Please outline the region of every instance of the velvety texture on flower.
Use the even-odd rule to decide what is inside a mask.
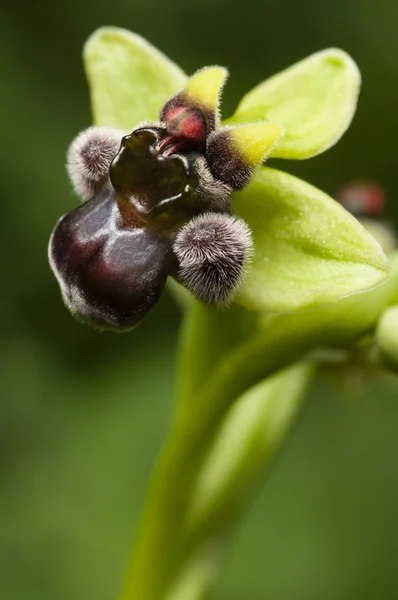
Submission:
[[[239,218],[231,215],[230,191],[244,186],[249,181],[250,175],[282,133],[280,126],[261,122],[253,125],[222,128],[218,126],[219,92],[226,75],[225,69],[209,67],[201,70],[190,79],[184,89],[168,101],[160,112],[160,122],[143,122],[128,135],[102,127],[92,127],[77,136],[68,153],[68,171],[75,189],[86,203],[60,219],[51,237],[49,252],[51,265],[60,285],[65,304],[78,317],[99,327],[132,328],[156,303],[169,275],[175,276],[198,298],[210,304],[222,305],[231,302],[241,282],[252,246],[250,230]]]
[[[220,94],[227,78],[227,70],[219,66],[203,68],[188,79],[177,66],[138,36],[116,28],[101,28],[87,42],[84,54],[96,125],[74,141],[69,152],[68,170],[76,190],[88,202],[65,217],[57,224],[50,242],[50,260],[66,303],[73,313],[97,325],[127,329],[135,325],[155,303],[169,274],[201,300],[218,305],[235,301],[255,311],[293,310],[322,305],[379,285],[388,275],[388,263],[379,245],[349,213],[321,191],[285,173],[259,166],[268,156],[301,159],[320,153],[336,142],[348,126],[354,113],[361,78],[353,60],[342,51],[333,49],[322,51],[276,75],[245,95],[235,114],[222,124],[220,118]],[[114,130],[132,133],[121,137],[121,144],[113,157]],[[90,223],[90,235],[81,235],[85,223]],[[92,175],[96,160],[101,168]]]

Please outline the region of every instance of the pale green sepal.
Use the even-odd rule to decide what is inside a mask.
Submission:
[[[84,58],[85,68],[91,91],[91,101],[94,121],[96,125],[119,128],[130,132],[138,122],[148,120],[158,120],[160,110],[167,100],[185,86],[187,77],[179,67],[162,53],[140,36],[123,29],[112,27],[103,27],[93,33],[87,41],[84,48]]]
[[[355,112],[361,79],[357,65],[349,55],[341,50],[332,48],[314,54],[266,80],[244,96],[234,115],[227,123],[245,123],[264,119],[281,124],[285,131],[284,137],[271,153],[273,157],[292,159],[306,159],[321,153],[336,143],[348,127]]]
[[[317,307],[334,302],[346,296],[376,287],[387,278],[389,268],[388,261],[379,244],[362,226],[358,221],[339,204],[320,190],[297,178],[281,171],[264,167],[256,173],[251,184],[244,190],[233,195],[234,210],[248,223],[253,233],[255,248],[254,256],[238,296],[238,302],[250,309],[260,311],[289,311]]]

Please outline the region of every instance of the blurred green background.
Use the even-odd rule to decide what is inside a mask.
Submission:
[[[114,600],[120,585],[152,466],[170,418],[179,313],[173,301],[165,295],[158,307],[136,331],[128,335],[98,334],[74,321],[65,310],[46,258],[47,241],[55,221],[77,203],[66,177],[64,166],[66,148],[78,131],[90,124],[88,93],[81,62],[81,48],[87,36],[104,23],[126,27],[143,35],[181,65],[189,74],[204,64],[225,64],[232,71],[224,96],[224,117],[231,112],[242,94],[266,76],[326,46],[339,46],[351,53],[360,66],[364,79],[358,112],[352,126],[339,145],[320,157],[299,164],[286,163],[282,166],[334,194],[341,184],[358,177],[376,180],[385,188],[389,202],[388,216],[397,223],[397,130],[398,56],[397,35],[398,5],[396,0],[274,1],[203,0],[199,3],[176,0],[134,3],[126,0],[20,3],[4,0],[1,7],[0,29],[2,218],[0,242],[2,246],[0,452],[0,597],[9,600]],[[398,385],[394,378],[354,382],[349,387],[331,377],[316,383],[295,428],[235,536],[216,596],[217,600],[265,599],[292,600],[396,600],[398,596]]]

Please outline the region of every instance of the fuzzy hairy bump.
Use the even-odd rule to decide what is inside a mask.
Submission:
[[[108,180],[109,169],[111,162],[119,150],[121,139],[125,135],[123,131],[104,127],[97,127],[93,126],[82,132],[77,136],[70,146],[67,155],[67,170],[76,193],[84,200],[88,200],[93,197]]]
[[[146,120],[140,122],[134,126],[134,130],[146,128],[150,128],[151,129],[164,127],[164,123],[160,121],[154,121]]]
[[[253,172],[253,168],[235,148],[229,136],[229,128],[224,128],[223,130],[213,132],[208,139],[206,153],[211,171],[214,177],[229,186],[235,190],[240,190],[248,184]]]
[[[179,232],[176,237],[173,248],[179,263],[179,277],[182,283],[193,293],[195,297],[207,303],[220,306],[229,304],[233,299],[243,278],[245,269],[253,249],[253,243],[250,229],[242,219],[228,214],[216,213],[205,213],[190,220]]]
[[[190,161],[198,178],[198,184],[194,194],[206,205],[206,209],[210,211],[221,212],[231,212],[231,187],[214,177],[211,172],[206,159],[203,155],[196,154],[191,156]]]

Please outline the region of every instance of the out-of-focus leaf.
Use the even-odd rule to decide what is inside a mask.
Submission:
[[[252,489],[259,475],[263,473],[270,459],[278,447],[296,414],[314,369],[310,364],[302,363],[284,370],[252,387],[236,400],[225,417],[204,465],[198,477],[190,515],[191,527],[204,529],[209,534],[221,529],[238,513]]]
[[[223,543],[261,476],[267,468],[270,460],[276,452],[299,408],[314,369],[310,364],[298,364],[256,385],[238,398],[227,414],[197,479],[187,520],[189,544],[197,548],[178,576],[167,596],[167,600],[198,600],[206,597],[214,582],[220,560],[223,554]]]
[[[251,184],[245,190],[234,194],[234,209],[251,226],[255,244],[255,255],[240,292],[238,301],[248,308],[260,311],[288,311],[325,305],[348,295],[375,287],[386,279],[388,272],[388,261],[380,246],[358,221],[331,198],[316,188],[295,177],[280,171],[264,167],[258,171]]]
[[[338,49],[328,49],[312,55],[260,84],[244,96],[235,114],[227,123],[242,123],[265,119],[281,124],[285,130],[285,136],[273,151],[271,156],[292,159],[305,159],[323,152],[338,141],[348,127],[355,111],[360,84],[360,73],[355,63],[349,55]]]
[[[179,67],[143,38],[126,30],[112,27],[103,27],[93,33],[86,43],[84,50],[85,68],[90,86],[93,115],[95,124],[127,130],[131,130],[139,122],[145,120],[157,120],[162,105],[185,84],[187,77]]]
[[[378,323],[376,334],[376,339],[378,347],[382,357],[386,362],[390,366],[396,370],[398,370],[398,305],[389,307],[382,315]]]

